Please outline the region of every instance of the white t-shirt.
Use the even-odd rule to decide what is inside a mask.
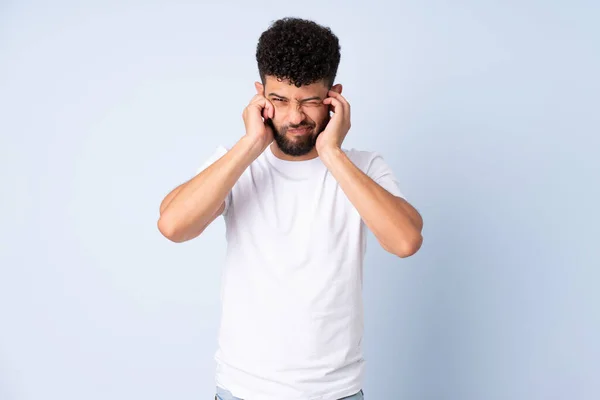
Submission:
[[[334,178],[319,158],[305,161],[288,161],[277,158],[268,147],[244,172],[227,197],[224,217],[226,225],[227,253],[221,281],[221,320],[218,338],[216,384],[244,400],[335,400],[357,393],[363,386],[364,359],[362,349],[363,325],[362,281],[367,227]],[[396,178],[381,156],[371,151],[343,150],[355,165],[392,194],[402,197]],[[198,172],[210,165],[226,153],[227,149],[220,145]]]

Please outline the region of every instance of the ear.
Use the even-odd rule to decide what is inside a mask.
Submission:
[[[255,85],[254,83],[257,94],[262,95],[264,94],[264,88],[263,84],[257,81],[256,80]]]
[[[342,84],[338,84],[340,83],[333,85],[330,90],[331,90],[340,94],[342,93]]]

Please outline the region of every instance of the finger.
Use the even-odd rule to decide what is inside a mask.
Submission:
[[[253,107],[257,109],[262,113],[262,112],[265,107],[265,103],[266,99],[261,95],[256,95],[252,100],[249,105],[249,107]]]
[[[345,98],[344,96],[343,96],[339,93],[332,90],[331,89],[328,93],[329,96],[337,99],[343,104],[348,107],[350,106],[348,102]]]
[[[251,101],[249,106],[254,108],[258,110],[261,115],[264,119],[273,118],[274,114],[274,107],[272,103],[266,98],[262,95],[255,95]]]
[[[253,96],[248,104],[250,105],[258,101],[263,97],[265,96],[263,96],[258,94]]]
[[[264,117],[267,118],[273,118],[274,114],[274,106],[272,102],[265,97],[263,97],[257,102],[262,108],[263,106]]]
[[[330,117],[334,120],[341,122],[349,128],[351,123],[350,121],[351,117],[350,116],[350,112],[349,108],[345,107],[343,103],[339,100],[333,97],[329,97],[322,101],[326,104],[330,104],[333,108],[333,115]]]
[[[250,105],[264,104],[265,99],[264,96],[260,95],[255,95],[252,99],[250,103]]]
[[[329,97],[323,100],[323,104],[329,104],[332,106],[334,114],[339,114],[343,113],[344,109],[343,105],[338,99],[331,97]]]

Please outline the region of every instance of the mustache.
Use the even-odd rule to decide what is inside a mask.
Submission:
[[[294,124],[287,125],[284,129],[286,130],[290,129],[309,128],[314,128],[315,126],[314,124],[306,123],[300,123],[302,124],[292,125]]]

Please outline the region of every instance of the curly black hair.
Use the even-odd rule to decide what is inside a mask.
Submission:
[[[338,38],[330,29],[309,20],[288,17],[273,22],[267,30],[261,34],[257,45],[256,58],[261,79],[264,85],[267,74],[282,80],[288,80],[297,87],[323,80],[329,88],[333,85],[340,60],[340,47]]]

